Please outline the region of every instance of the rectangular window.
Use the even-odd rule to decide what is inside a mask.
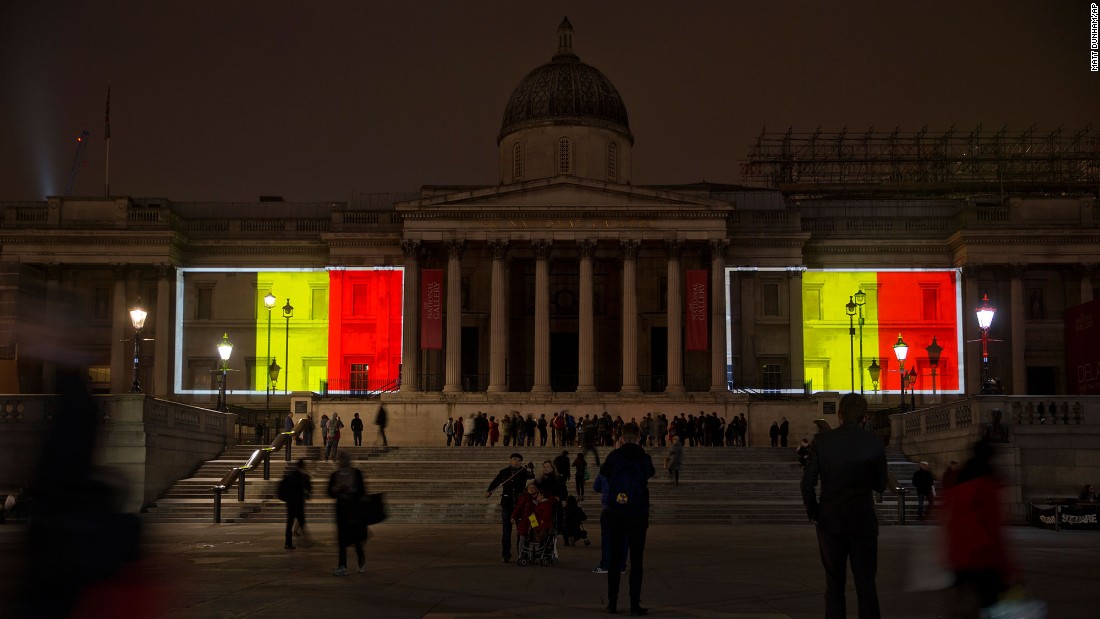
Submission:
[[[763,381],[762,388],[766,390],[778,390],[783,388],[783,383],[782,366],[777,363],[767,363],[763,365]]]
[[[367,314],[368,310],[369,296],[369,287],[365,284],[354,284],[352,292],[352,315],[357,316],[363,316]]]
[[[808,321],[817,321],[821,320],[821,290],[816,288],[807,288],[804,292],[804,319]]]
[[[922,288],[922,316],[924,321],[934,321],[938,320],[938,290],[934,288]]]
[[[108,288],[98,287],[95,290],[94,318],[104,320],[110,318],[110,292]]]
[[[779,316],[779,283],[764,283],[762,286],[762,312],[763,316]]]
[[[212,320],[213,287],[200,287],[197,291],[196,319],[201,320]]]
[[[316,320],[324,320],[328,318],[328,290],[324,288],[315,288],[311,290],[311,319]]]
[[[349,388],[352,393],[364,393],[369,391],[368,376],[369,378],[369,364],[354,363],[350,365],[350,381]]]

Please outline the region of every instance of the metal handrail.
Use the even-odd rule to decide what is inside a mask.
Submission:
[[[253,452],[244,465],[232,468],[212,489],[214,496],[214,523],[221,523],[221,501],[222,495],[237,482],[237,501],[245,501],[246,473],[255,469],[262,460],[263,466],[263,479],[270,480],[270,457],[271,453],[280,449],[284,449],[285,461],[290,462],[292,458],[292,447],[295,439],[299,437],[304,431],[308,422],[308,418],[300,418],[292,430],[280,432],[275,438],[270,446],[258,449]]]

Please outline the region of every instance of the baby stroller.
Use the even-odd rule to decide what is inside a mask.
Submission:
[[[532,530],[519,554],[516,565],[523,566],[537,562],[543,566],[549,566],[558,561],[557,544],[557,530],[552,527],[541,531]]]

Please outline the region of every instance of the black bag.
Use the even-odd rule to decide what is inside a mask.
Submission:
[[[367,494],[363,501],[364,507],[364,520],[367,525],[377,524],[384,521],[387,517],[382,493]]]
[[[285,502],[289,500],[290,496],[289,479],[285,476],[278,482],[277,489],[277,498],[280,500]]]
[[[628,460],[624,458],[616,463],[608,478],[608,503],[610,511],[627,514],[636,514],[641,513],[648,508],[648,493],[645,487],[646,478],[641,459],[635,460]]]

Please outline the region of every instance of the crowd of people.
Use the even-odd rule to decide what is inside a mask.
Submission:
[[[678,414],[648,413],[641,418],[631,417],[628,421],[620,415],[613,416],[609,413],[576,415],[565,410],[555,413],[523,414],[516,410],[498,417],[479,411],[464,417],[450,417],[441,425],[446,446],[494,446],[499,443],[506,447],[541,446],[613,446],[620,440],[625,424],[632,423],[639,427],[641,445],[649,447],[664,447],[670,445],[672,437],[677,437],[681,446],[688,447],[719,446],[734,447],[748,445],[748,421],[744,413],[736,414],[728,420],[714,412],[682,413]],[[774,422],[771,429],[772,446],[786,448],[790,425],[785,417]]]

